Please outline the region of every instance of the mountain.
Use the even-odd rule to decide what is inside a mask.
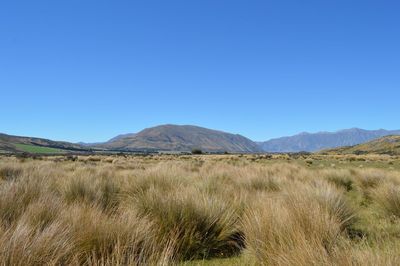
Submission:
[[[90,150],[78,144],[75,144],[62,141],[54,141],[46,139],[29,137],[25,137],[9,135],[0,133],[0,153],[16,153],[20,152],[39,153],[65,153],[74,151],[75,152],[86,152]]]
[[[303,151],[312,152],[330,149],[334,148],[343,147],[343,152],[347,152],[348,146],[352,146],[364,143],[391,135],[400,135],[400,130],[365,130],[356,128],[343,130],[335,132],[303,133],[293,136],[274,139],[264,142],[256,143],[243,136],[195,126],[187,125],[162,125],[142,130],[138,133],[134,133],[119,135],[104,143],[81,143],[75,144],[62,141],[54,141],[40,138],[24,137],[0,134],[0,153],[15,153],[19,152],[46,153],[88,152],[98,150],[103,152],[128,151],[190,151],[194,149],[199,149],[209,152],[219,152],[248,153],[265,151],[268,152],[298,152]],[[378,151],[371,149],[375,152],[387,151],[386,146]],[[356,151],[363,152],[363,149],[356,147]],[[348,150],[349,154],[354,150]],[[368,152],[369,148],[364,150]]]
[[[333,149],[321,151],[321,153],[326,154],[383,154],[396,155],[400,155],[400,136],[395,136],[386,136],[366,143],[353,146],[349,147],[344,147]]]
[[[117,136],[113,138],[108,141],[109,142],[117,141],[121,139],[133,137],[137,134],[135,133],[129,133],[127,134],[122,134]]]
[[[186,125],[163,125],[145,129],[136,134],[127,134],[118,136],[105,143],[97,146],[104,148],[116,150],[154,150],[177,151],[190,151],[193,149],[200,149],[209,152],[257,152],[261,151],[257,144],[250,140],[242,136],[196,126]]]
[[[267,152],[298,152],[302,151],[313,152],[325,149],[347,146],[351,146],[367,142],[384,136],[393,135],[400,135],[400,130],[395,130],[391,131],[382,129],[378,130],[365,130],[357,128],[353,128],[334,132],[303,133],[293,136],[274,139],[264,142],[258,143],[263,150]]]

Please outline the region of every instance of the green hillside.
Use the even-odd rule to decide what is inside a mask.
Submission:
[[[74,152],[87,152],[91,150],[78,144],[77,144],[60,141],[54,141],[46,139],[27,137],[15,136],[3,134],[0,133],[0,153],[22,153],[49,154],[54,154]]]

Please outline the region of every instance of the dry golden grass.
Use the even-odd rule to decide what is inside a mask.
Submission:
[[[223,156],[161,156],[141,157],[95,156],[74,158],[54,157],[21,160],[11,157],[0,157],[0,265],[171,265],[195,260],[203,265],[217,265],[221,258],[231,258],[224,263],[236,265],[400,265],[400,172],[394,169],[375,169],[375,163],[387,164],[384,157],[369,157],[372,169],[365,160],[366,167],[335,167],[348,160],[347,156],[330,157],[329,168],[317,166],[328,159],[320,155],[304,156],[295,159],[288,155],[252,156],[227,155]],[[396,162],[399,158],[390,158]]]

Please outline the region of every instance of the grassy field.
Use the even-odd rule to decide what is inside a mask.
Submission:
[[[6,265],[195,265],[400,265],[400,157],[369,155],[362,156],[284,155],[212,155],[184,156],[162,155],[156,156],[90,156],[70,157],[56,156],[33,159],[9,157],[0,157],[0,265]]]
[[[55,154],[65,152],[64,150],[54,148],[37,146],[33,145],[25,144],[14,144],[18,150],[29,153],[31,153],[36,154],[34,153],[43,154]]]

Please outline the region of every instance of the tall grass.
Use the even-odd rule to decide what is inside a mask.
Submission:
[[[396,244],[400,230],[397,218],[399,214],[399,190],[400,176],[396,171],[372,170],[314,170],[309,167],[286,162],[264,164],[261,159],[230,155],[222,157],[203,156],[191,157],[158,156],[154,157],[82,157],[71,160],[61,157],[51,157],[40,160],[25,159],[22,163],[13,158],[0,158],[0,265],[170,265],[187,261],[240,256],[240,264],[269,265],[369,265],[396,265],[400,248]],[[364,243],[353,239],[349,233],[357,229],[360,220],[365,219],[365,213],[373,212],[377,206],[391,215],[378,216],[374,223],[390,224],[390,231],[378,231],[386,237],[381,241],[367,238]],[[356,199],[367,197],[371,204],[361,205]],[[376,226],[372,228],[387,228]]]
[[[374,191],[374,195],[377,201],[380,205],[385,210],[387,214],[395,216],[399,218],[400,218],[400,186],[393,184],[385,184],[380,187]]]
[[[308,189],[304,191],[289,193],[278,198],[270,197],[266,196],[260,199],[250,208],[244,219],[244,231],[247,247],[251,255],[254,256],[259,264],[268,265],[325,265],[331,262],[331,256],[335,251],[342,237],[342,225],[347,220],[342,220],[340,206],[338,207],[333,201],[327,200],[321,203],[316,199],[306,193]]]

